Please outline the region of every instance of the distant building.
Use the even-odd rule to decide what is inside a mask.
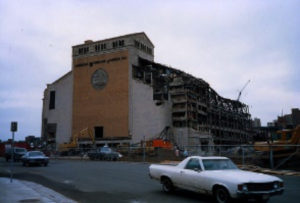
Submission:
[[[44,92],[42,122],[42,138],[50,146],[57,148],[59,144],[70,141],[71,136],[88,127],[93,130],[97,145],[126,143],[133,144],[139,143],[144,139],[149,140],[157,137],[164,133],[167,138],[172,140],[177,146],[194,146],[205,145],[213,142],[219,144],[234,144],[245,143],[249,140],[251,125],[251,117],[248,106],[238,101],[222,97],[205,81],[179,70],[154,62],[154,46],[146,34],[141,32],[98,41],[87,40],[84,44],[77,45],[72,47],[72,70],[51,84],[48,84]]]
[[[36,137],[32,135],[28,135],[30,136],[25,137],[25,142],[31,146],[32,148],[36,148],[40,147],[42,143],[41,142],[41,137]]]
[[[278,127],[281,128],[294,128],[298,125],[300,125],[300,110],[298,108],[294,108],[292,109],[291,110],[291,114],[286,114],[278,117],[276,121]]]
[[[267,122],[267,126],[270,127],[275,127],[275,123],[273,122]]]
[[[261,127],[261,120],[258,118],[254,118],[252,122],[254,128],[258,128]]]

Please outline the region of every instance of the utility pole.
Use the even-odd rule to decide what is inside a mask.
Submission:
[[[10,181],[12,184],[13,178],[13,170],[14,154],[14,132],[18,131],[17,130],[17,122],[11,122],[11,128],[12,136],[11,151],[11,155],[10,170]]]

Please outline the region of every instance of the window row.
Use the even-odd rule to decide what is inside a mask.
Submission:
[[[119,40],[112,42],[112,47],[115,48],[119,47],[123,47],[125,44],[124,40]]]
[[[106,43],[100,43],[102,44],[97,44],[94,46],[95,50],[95,52],[99,52],[107,49],[108,47]],[[112,48],[116,48],[125,46],[125,41],[123,40],[118,40],[113,42],[112,43]],[[78,54],[81,55],[86,54],[90,51],[89,48],[90,47],[83,47],[78,49]]]
[[[153,54],[152,48],[150,48],[144,44],[136,40],[134,40],[134,46],[139,49],[151,55]]]
[[[98,52],[106,49],[106,45],[104,42],[103,44],[99,44],[95,45],[95,51]]]

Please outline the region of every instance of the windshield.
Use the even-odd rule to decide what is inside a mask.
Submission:
[[[202,160],[204,167],[205,170],[224,170],[233,169],[237,169],[237,166],[229,159],[205,159],[207,160]]]
[[[105,152],[110,152],[112,150],[108,147],[104,147],[100,149],[102,150],[100,151]]]
[[[31,152],[30,151],[29,156],[42,156],[45,155],[41,152]]]

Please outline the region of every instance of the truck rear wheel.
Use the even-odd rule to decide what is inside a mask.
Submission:
[[[162,184],[162,190],[165,192],[169,193],[173,191],[174,189],[173,183],[172,182],[169,178],[165,177],[163,177],[161,182]]]

